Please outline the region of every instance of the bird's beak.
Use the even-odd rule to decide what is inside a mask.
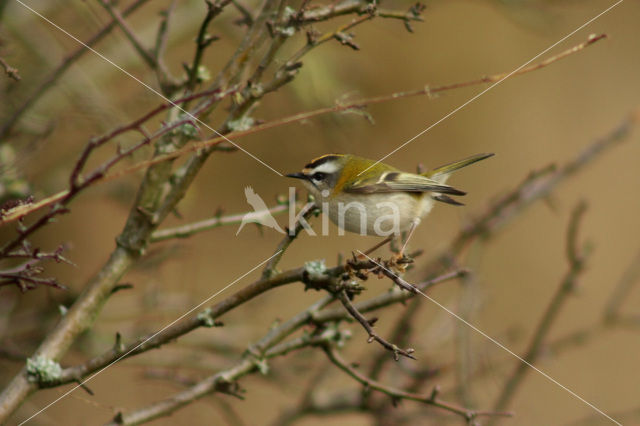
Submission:
[[[303,173],[299,172],[295,173],[291,173],[286,175],[287,177],[299,179],[306,180],[308,180],[308,176]]]

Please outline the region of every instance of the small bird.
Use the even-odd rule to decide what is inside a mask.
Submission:
[[[436,201],[454,205],[463,205],[452,197],[465,195],[466,193],[446,184],[450,174],[464,167],[492,156],[492,153],[482,153],[434,169],[420,174],[404,172],[383,163],[347,154],[328,154],[317,158],[308,163],[301,172],[288,174],[288,177],[300,179],[315,198],[317,204],[339,228],[362,235],[397,236],[406,231],[412,231],[429,212]]]

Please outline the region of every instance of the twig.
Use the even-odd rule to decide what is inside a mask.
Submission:
[[[122,15],[114,6],[111,0],[98,0],[98,1],[120,28],[136,51],[146,64],[153,70],[157,72],[162,90],[165,95],[171,95],[177,88],[181,83],[171,76],[169,72],[159,60],[159,56],[154,54],[152,50],[146,48],[130,26],[127,23]],[[165,19],[164,27],[167,28]]]
[[[566,254],[569,265],[569,269],[552,298],[530,342],[523,358],[529,364],[535,364],[544,346],[544,342],[552,325],[557,318],[561,309],[572,294],[584,269],[589,247],[585,245],[582,249],[577,247],[578,243],[577,233],[580,222],[586,210],[586,202],[580,202],[572,213],[567,233]],[[495,410],[502,410],[509,406],[510,402],[515,396],[517,389],[527,373],[531,371],[527,364],[519,362],[505,383],[495,405]]]
[[[351,302],[345,290],[341,290],[336,295],[350,315],[358,321],[366,330],[369,336],[368,343],[376,341],[382,346],[393,353],[393,357],[397,362],[399,359],[399,355],[401,355],[411,359],[417,359],[412,355],[415,349],[409,348],[405,350],[398,347],[394,344],[390,343],[378,335],[374,330],[370,321],[365,318],[354,306]]]
[[[375,390],[383,393],[396,400],[403,400],[401,399],[416,401],[442,409],[461,416],[469,422],[481,416],[488,416],[510,417],[514,415],[509,412],[487,411],[481,411],[471,410],[443,401],[438,398],[439,389],[435,387],[430,395],[412,393],[390,387],[377,382],[357,371],[341,358],[335,349],[332,345],[326,344],[323,348],[329,359],[333,363],[340,369],[369,389]]]
[[[194,89],[198,79],[198,74],[204,52],[209,45],[218,38],[208,35],[207,30],[211,21],[223,11],[224,7],[228,5],[232,0],[219,0],[214,2],[206,0],[207,12],[201,24],[196,41],[196,49],[194,54],[194,58],[191,64],[188,68],[188,76],[185,86],[188,91],[192,91]]]
[[[415,294],[394,287],[393,289],[384,294],[353,304],[359,312],[364,313],[407,300],[415,296]],[[318,312],[313,315],[313,323],[323,323],[348,319],[352,317],[342,308],[332,308]],[[435,278],[424,281],[415,286],[423,292],[438,284],[466,275],[468,271],[464,269],[461,269],[443,274]],[[369,269],[377,266],[374,262],[369,262],[370,268],[362,268]]]
[[[170,20],[174,12],[177,0],[171,0],[171,2],[166,9],[161,12],[162,19],[161,19],[156,36],[154,49],[153,49],[152,54],[155,60],[158,65],[158,69],[157,73],[166,73],[165,75],[169,74],[164,61],[164,55],[169,37]],[[162,89],[164,93],[171,93],[174,88],[175,90],[180,83],[175,78],[171,78],[172,82],[164,87]],[[161,84],[166,83],[163,75],[158,74],[158,79]]]
[[[17,82],[21,80],[18,69],[11,66],[3,59],[5,58],[0,57],[0,64],[4,69],[7,76]]]
[[[609,299],[604,311],[603,320],[606,324],[611,324],[616,322],[620,317],[619,311],[622,304],[626,300],[631,289],[640,282],[640,249],[635,255],[616,286]]]
[[[172,228],[162,229],[155,231],[151,236],[150,243],[154,243],[176,238],[187,238],[197,233],[213,229],[221,226],[239,224],[245,217],[259,218],[265,215],[276,215],[288,211],[290,205],[286,204],[280,204],[263,211],[249,212],[238,214],[223,216],[215,216],[211,218],[196,222]]]
[[[273,275],[276,271],[276,267],[291,244],[298,236],[301,231],[307,226],[306,220],[317,213],[317,208],[314,203],[309,203],[304,206],[298,215],[298,219],[295,224],[293,229],[289,229],[287,228],[285,237],[282,240],[278,245],[275,252],[276,254],[265,266],[263,270],[262,277],[267,278]]]

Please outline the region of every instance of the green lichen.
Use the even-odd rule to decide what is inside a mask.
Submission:
[[[212,315],[212,311],[211,308],[207,308],[201,312],[197,315],[197,319],[201,322],[203,326],[208,327],[213,327],[217,324],[215,324],[215,320]]]
[[[305,270],[311,280],[319,280],[323,278],[327,269],[324,259],[305,262],[304,267]]]
[[[198,80],[198,81],[203,82],[209,81],[211,78],[211,74],[207,67],[203,65],[199,65],[197,69],[196,76]]]
[[[251,117],[245,116],[235,120],[229,121],[227,125],[230,130],[234,131],[242,131],[250,129],[255,123],[255,120]]]
[[[60,378],[62,371],[60,364],[50,359],[43,356],[37,356],[34,358],[27,358],[26,368],[29,380],[33,382],[43,383],[52,382]]]

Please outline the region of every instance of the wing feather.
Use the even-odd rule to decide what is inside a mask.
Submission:
[[[458,196],[465,195],[466,193],[447,185],[441,184],[434,180],[417,174],[392,171],[384,174],[378,180],[366,179],[358,180],[344,189],[346,192],[357,193],[378,193],[407,192],[416,193],[431,192],[443,194],[458,195]]]

